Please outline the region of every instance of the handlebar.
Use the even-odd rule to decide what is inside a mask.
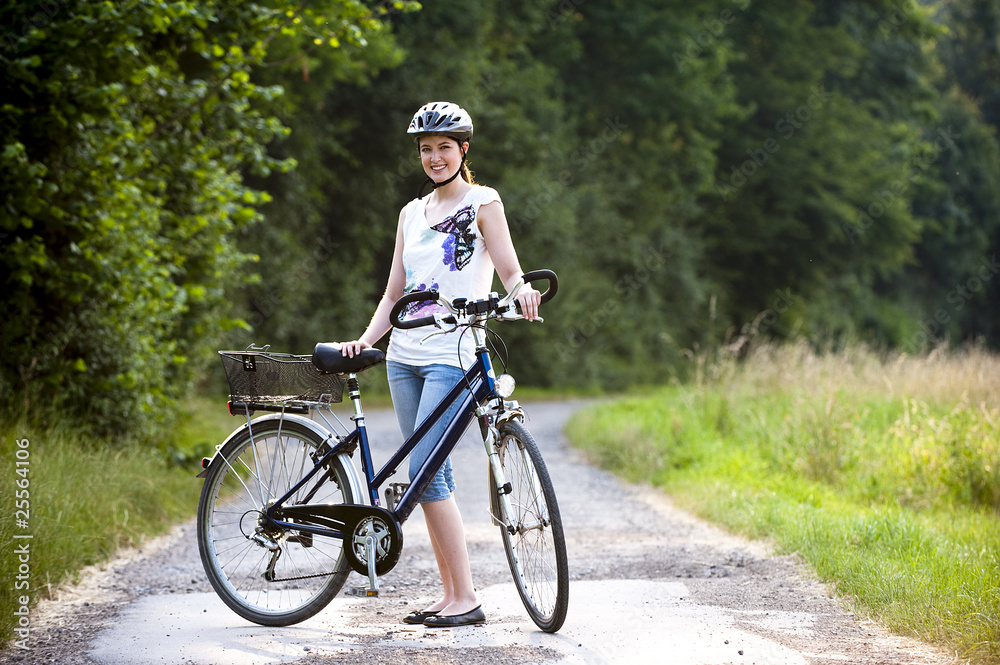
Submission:
[[[395,303],[390,313],[390,321],[393,326],[402,329],[410,329],[435,324],[435,320],[433,316],[426,316],[415,319],[405,320],[399,318],[403,311],[409,304],[417,302],[435,302],[439,300],[440,296],[439,292],[432,290],[426,291],[417,291],[406,294]]]
[[[541,279],[548,280],[548,288],[541,295],[541,303],[544,304],[551,300],[556,294],[558,290],[558,279],[556,273],[550,270],[544,269],[529,272],[522,276],[522,283],[527,284]],[[519,289],[515,286],[514,293]]]
[[[502,300],[492,293],[489,299],[469,302],[462,298],[450,301],[434,290],[410,292],[397,300],[390,312],[390,321],[393,326],[402,329],[411,329],[429,325],[440,327],[442,323],[456,324],[455,315],[461,314],[484,315],[490,318],[495,318],[516,308],[517,304],[514,299],[523,285],[539,280],[547,280],[548,288],[541,295],[541,304],[550,301],[558,292],[558,277],[552,270],[536,270],[524,274],[521,279]],[[419,302],[440,302],[453,316],[434,315],[405,320],[400,318],[407,306]]]

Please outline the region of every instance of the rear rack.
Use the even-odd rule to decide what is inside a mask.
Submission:
[[[249,411],[265,411],[307,414],[312,405],[327,404],[341,402],[347,379],[341,374],[323,372],[316,368],[312,361],[312,355],[299,355],[269,352],[252,346],[243,351],[219,351],[230,388],[230,413],[244,415]]]
[[[255,411],[259,411],[294,414],[308,415],[313,407],[313,403],[294,403],[276,404],[270,403],[250,402],[239,400],[231,400],[228,402],[229,414],[236,416],[242,416],[253,415]]]

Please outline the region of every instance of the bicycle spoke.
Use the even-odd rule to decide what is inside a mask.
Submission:
[[[503,525],[501,531],[513,577],[523,602],[534,622],[545,631],[554,632],[560,628],[564,620],[568,604],[568,577],[564,538],[551,482],[534,440],[521,423],[511,422],[501,427],[501,440],[499,449],[504,475],[498,482],[498,486],[510,488],[506,496],[512,513],[509,517],[513,534]]]
[[[306,544],[290,537],[302,535],[293,528],[284,531],[261,519],[262,509],[288,492],[314,466],[309,452],[319,449],[318,439],[309,428],[294,422],[285,422],[279,434],[277,420],[254,426],[252,440],[249,432],[231,441],[220,453],[226,461],[212,469],[206,482],[199,511],[199,549],[213,587],[230,607],[249,620],[266,625],[290,625],[315,614],[340,590],[349,572],[343,561],[343,542],[312,534]],[[309,496],[319,504],[355,503],[346,474],[354,472],[342,458],[332,458],[327,467],[307,486]],[[289,506],[304,492],[304,487],[288,500]],[[266,570],[272,579],[263,578]],[[275,559],[275,545],[280,553]]]

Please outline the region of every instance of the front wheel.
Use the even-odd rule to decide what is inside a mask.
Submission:
[[[519,594],[532,620],[545,632],[554,633],[563,626],[568,607],[569,585],[567,556],[561,519],[550,477],[534,438],[520,422],[509,421],[501,426],[496,446],[504,477],[496,480],[493,491],[497,493],[494,505],[503,505],[502,495],[506,495],[511,509],[508,523],[500,526],[508,562]]]
[[[289,491],[314,465],[313,456],[322,445],[314,431],[296,422],[274,420],[255,423],[231,439],[218,453],[204,484],[198,509],[197,532],[200,556],[212,586],[227,605],[245,619],[265,626],[286,626],[303,621],[323,609],[341,589],[350,571],[345,558],[342,540],[268,526],[263,516],[265,509]],[[352,488],[353,468],[339,456],[284,502],[288,505],[307,503],[350,504],[357,502]]]

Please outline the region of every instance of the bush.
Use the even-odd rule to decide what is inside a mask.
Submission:
[[[308,9],[290,3],[176,2],[145,0],[123,3],[64,0],[58,3],[13,2],[0,9],[0,24],[15,27],[0,43],[0,99],[0,274],[5,275],[0,297],[0,405],[55,406],[101,434],[156,436],[172,412],[171,406],[189,387],[193,366],[223,331],[242,323],[231,317],[227,291],[243,278],[241,267],[251,258],[236,249],[235,236],[254,222],[269,196],[244,185],[244,172],[261,175],[293,165],[270,158],[263,147],[285,129],[265,111],[281,88],[254,85],[249,74],[262,62],[273,39],[339,45],[336,35],[351,34],[344,47],[363,48],[365,35],[382,29],[363,4],[337,0],[313,3]]]

